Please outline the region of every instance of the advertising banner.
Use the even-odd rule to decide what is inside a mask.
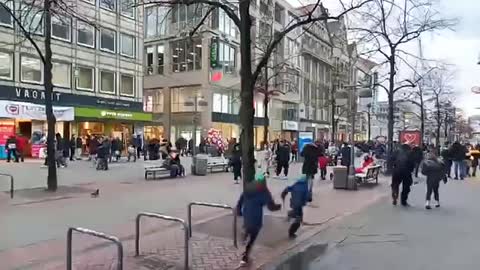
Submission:
[[[416,130],[404,130],[400,132],[400,140],[399,140],[401,144],[407,144],[413,146],[419,146],[421,141],[421,136],[420,131]]]
[[[301,152],[302,151],[304,146],[310,143],[313,143],[313,132],[309,131],[300,131],[299,134],[298,138],[299,152]]]
[[[0,100],[0,117],[7,118],[25,119],[36,120],[46,120],[46,111],[44,105],[35,104],[31,103],[10,101],[4,100]],[[53,111],[57,121],[70,121],[74,120],[74,107],[64,107],[54,106]]]

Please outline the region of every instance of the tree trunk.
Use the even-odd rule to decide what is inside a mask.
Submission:
[[[436,97],[437,119],[436,139],[436,147],[438,148],[440,145],[440,141],[441,123],[441,117],[440,104],[438,94]]]
[[[262,149],[264,149],[268,142],[269,123],[268,110],[269,97],[268,88],[268,68],[269,67],[265,66],[265,80],[264,99],[263,103],[264,109],[264,123],[263,142]]]
[[[334,95],[335,93],[334,86],[332,86],[331,95],[330,93],[331,103],[331,123],[332,127],[331,132],[331,139],[332,143],[335,143],[336,124],[335,118],[336,108],[336,103]]]
[[[390,66],[389,81],[388,102],[388,130],[387,134],[388,144],[388,156],[390,157],[393,152],[394,129],[394,97],[395,75],[395,51],[392,47],[391,57],[389,63]],[[388,166],[389,168],[392,166]]]
[[[45,29],[45,51],[44,74],[44,82],[46,99],[45,100],[47,123],[47,155],[48,173],[47,186],[49,191],[57,191],[57,174],[55,160],[55,127],[56,119],[53,112],[52,101],[53,86],[52,77],[52,61],[51,38],[51,14],[50,10],[51,0],[45,0],[44,3]]]
[[[424,106],[423,91],[420,86],[419,88],[420,90],[420,119],[421,123],[420,130],[421,135],[420,140],[420,145],[423,146],[424,141],[425,127],[425,123]]]
[[[254,82],[252,74],[251,43],[251,30],[252,24],[249,12],[250,1],[239,1],[239,14],[241,19],[239,28],[240,36],[241,68],[241,105],[240,109],[241,143],[243,170],[243,177],[244,189],[247,183],[253,181],[255,173],[254,160],[254,134],[253,130],[254,120]]]

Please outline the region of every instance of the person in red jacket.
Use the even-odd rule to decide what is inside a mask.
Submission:
[[[374,165],[374,161],[372,157],[370,155],[366,155],[364,158],[364,161],[361,168],[357,168],[355,169],[355,173],[366,173],[367,169],[371,166]]]
[[[320,170],[321,176],[321,180],[325,180],[326,178],[327,171],[327,167],[330,161],[329,157],[323,154],[319,157],[318,162]]]
[[[24,136],[18,135],[16,136],[17,146],[17,152],[18,158],[22,161],[20,162],[24,162],[24,160],[25,152],[28,141]]]

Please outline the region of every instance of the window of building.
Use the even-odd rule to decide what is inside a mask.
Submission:
[[[195,96],[198,96],[199,91],[199,87],[180,87],[176,88],[170,88],[171,102],[171,112],[190,112],[195,111],[195,106],[194,102],[195,100]],[[197,101],[199,101],[197,105],[197,111],[203,111],[205,107],[200,105],[202,99],[199,97],[197,97]]]
[[[71,64],[67,63],[53,62],[52,71],[52,80],[54,85],[58,87],[65,87],[70,88],[71,86]]]
[[[200,4],[193,4],[188,6],[184,5],[176,5],[172,10],[172,23],[185,23],[192,24],[197,22],[201,20],[202,18],[202,5]]]
[[[154,90],[145,90],[144,93],[144,111],[146,112],[161,113],[163,112],[164,102],[164,97],[163,90],[161,89],[156,89]]]
[[[9,12],[7,10],[2,4],[0,7],[0,25],[13,27],[13,19]],[[3,0],[4,3],[11,11],[13,6],[13,1],[5,1]]]
[[[100,0],[100,7],[108,10],[113,11],[115,10],[116,0]]]
[[[183,39],[175,41],[170,44],[172,51],[172,68],[173,72],[181,72],[201,69],[201,60],[202,46],[201,39],[193,39],[193,41],[190,39]]]
[[[227,43],[221,42],[219,42],[218,51],[219,49],[219,65],[223,67],[225,72],[227,73],[231,73],[235,71],[235,67],[236,63],[235,58],[236,54],[235,51],[235,47]]]
[[[29,5],[24,5],[21,7],[20,13],[22,14],[20,20],[23,21],[23,27],[30,33],[36,34],[43,35],[44,31],[44,29],[43,12],[37,8],[32,7]]]
[[[77,67],[77,71],[76,86],[77,89],[82,90],[93,91],[94,89],[94,68],[84,67]]]
[[[281,6],[277,3],[275,3],[275,21],[281,24],[282,26],[284,23],[284,7]]]
[[[101,50],[104,50],[110,52],[115,52],[115,46],[116,32],[112,30],[103,28],[100,31],[101,38],[100,39],[100,46]]]
[[[153,68],[154,62],[153,64],[154,56],[154,47],[152,46],[148,46],[150,47],[146,47],[146,71],[148,75],[152,75],[153,73]]]
[[[77,42],[80,46],[81,45],[94,48],[95,46],[95,31],[94,26],[84,22],[77,20]]]
[[[123,95],[130,96],[134,96],[135,94],[135,85],[134,76],[130,75],[122,74],[121,77],[121,83],[120,94]]]
[[[120,40],[121,40],[120,44],[121,48],[121,54],[125,56],[132,57],[134,57],[135,53],[135,37],[130,35],[125,34],[121,34]]]
[[[158,70],[158,74],[164,74],[164,52],[165,48],[164,45],[158,45],[157,48],[157,60]]]
[[[135,1],[133,0],[120,0],[121,2],[121,14],[131,18],[134,18],[135,14],[135,9],[134,4],[135,6]]]
[[[40,59],[32,57],[26,56],[21,56],[21,81],[26,82],[41,83],[43,80],[43,67],[41,63]]]
[[[230,98],[228,94],[226,94],[214,93],[213,96],[213,109],[212,107],[213,112],[224,113],[231,113]]]
[[[254,116],[257,117],[264,117],[264,108],[263,101],[254,101],[255,112]]]
[[[103,70],[101,71],[100,72],[100,92],[115,94],[115,87],[116,86],[115,81],[115,73],[110,71]]]
[[[220,9],[218,11],[218,30],[222,32],[233,37],[236,37],[236,28],[237,28],[235,24],[230,17],[226,14],[225,14],[224,10]]]
[[[51,20],[52,28],[52,37],[63,40],[67,41],[71,41],[71,18],[63,17],[55,15],[56,16],[52,16]]]
[[[6,79],[10,80],[13,79],[13,55],[12,53],[2,52],[0,50],[0,78],[2,79]]]

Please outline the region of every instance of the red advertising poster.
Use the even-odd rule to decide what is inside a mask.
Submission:
[[[46,147],[46,145],[44,144],[32,144],[31,149],[31,154],[33,158],[42,158],[44,156],[43,153],[41,153]]]
[[[400,132],[400,143],[405,144],[407,144],[415,146],[419,146],[420,144],[421,139],[420,136],[421,136],[420,131],[416,130],[405,130]]]
[[[15,124],[12,120],[12,122],[3,121],[1,122],[0,123],[0,145],[4,146],[6,143],[7,139],[11,136],[15,135]]]

